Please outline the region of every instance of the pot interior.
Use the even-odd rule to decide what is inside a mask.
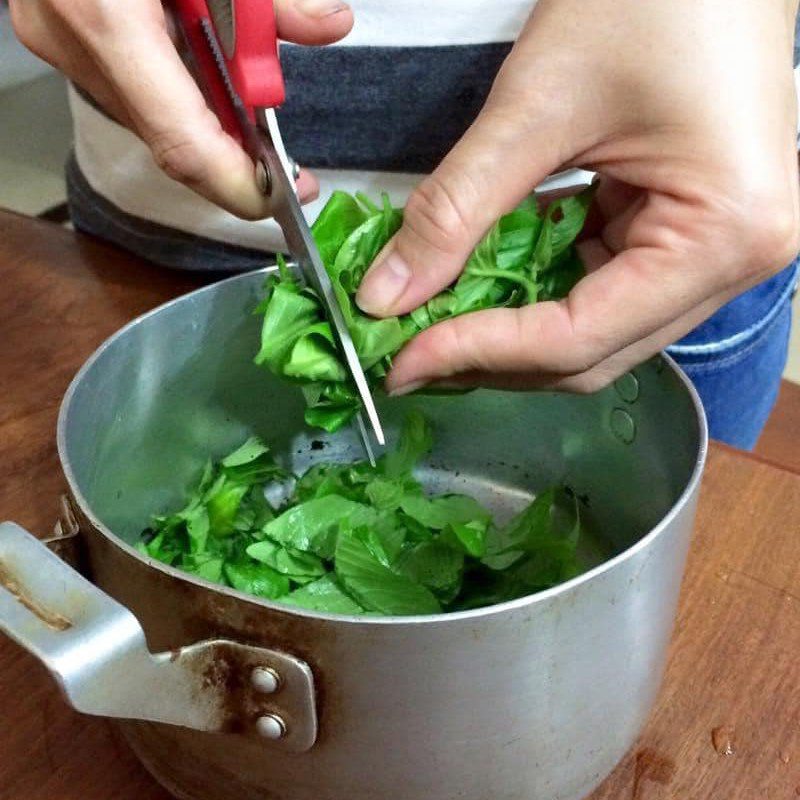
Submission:
[[[179,505],[209,457],[221,457],[254,433],[267,442],[286,464],[298,472],[317,460],[361,459],[364,453],[353,429],[330,436],[305,428],[301,392],[252,364],[259,346],[260,319],[251,313],[261,296],[264,272],[236,277],[185,296],[131,324],[106,343],[78,374],[64,402],[59,423],[59,449],[73,490],[96,519],[129,544],[135,542],[152,515]],[[413,406],[422,409],[434,426],[434,450],[419,474],[431,489],[463,492],[477,497],[503,521],[538,492],[563,481],[588,503],[585,515],[597,538],[586,551],[587,560],[596,563],[633,545],[666,514],[689,484],[705,442],[702,415],[684,377],[665,359],[657,358],[595,396],[478,391],[465,395],[377,399],[389,442],[394,441],[405,413]]]

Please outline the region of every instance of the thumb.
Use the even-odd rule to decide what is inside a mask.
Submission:
[[[433,173],[419,184],[407,202],[402,228],[386,246],[364,278],[355,299],[362,310],[375,316],[391,316],[406,313],[416,308],[447,286],[459,275],[471,252],[497,219],[515,207],[541,181],[565,161],[560,148],[565,139],[556,129],[559,124],[542,120],[535,108],[513,108],[509,102],[495,102],[491,99],[469,130]]]

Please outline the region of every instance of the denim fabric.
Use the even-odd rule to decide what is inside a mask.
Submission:
[[[776,400],[786,360],[792,316],[792,298],[797,286],[800,259],[776,276],[738,297],[668,350],[690,377],[698,390],[708,417],[711,438],[745,449],[753,449]]]
[[[130,215],[94,191],[82,173],[73,154],[68,159],[65,172],[70,217],[75,228],[131,252],[140,257],[166,267],[210,273],[226,273],[256,270],[275,263],[274,255],[265,252],[192,235]]]

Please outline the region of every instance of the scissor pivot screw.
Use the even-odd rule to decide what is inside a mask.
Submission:
[[[263,161],[259,161],[256,166],[256,180],[258,188],[263,194],[268,196],[271,195],[272,189],[272,181],[269,166]]]

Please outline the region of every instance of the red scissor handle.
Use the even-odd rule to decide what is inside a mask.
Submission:
[[[255,107],[273,108],[282,104],[285,98],[284,79],[278,55],[277,33],[274,9],[272,0],[226,0],[232,12],[232,36],[217,29],[212,11],[207,0],[172,0],[170,5],[175,11],[193,57],[198,78],[202,83],[208,99],[226,131],[241,141],[242,135],[235,110],[203,30],[203,20],[209,20],[214,28],[233,88],[240,98],[252,122]]]

